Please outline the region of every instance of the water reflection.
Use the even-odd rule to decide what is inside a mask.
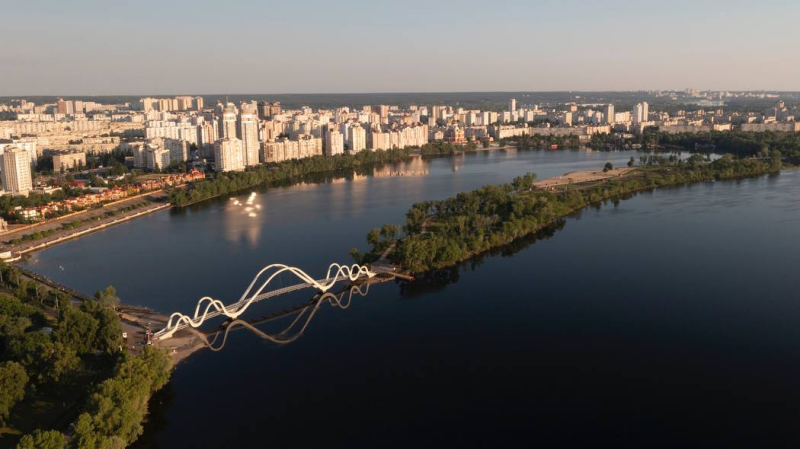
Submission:
[[[339,292],[334,293],[328,292],[317,295],[308,302],[298,307],[273,314],[269,316],[251,320],[236,319],[225,323],[215,330],[203,332],[192,329],[206,347],[215,352],[221,351],[226,345],[230,332],[240,329],[246,329],[261,338],[275,344],[282,345],[292,343],[302,336],[320,309],[326,304],[334,308],[345,310],[350,307],[354,295],[365,296],[369,293],[370,282],[360,285],[350,286]],[[263,324],[279,326],[275,323],[283,323],[291,319],[288,325],[275,332],[270,333],[256,327]]]
[[[562,218],[547,226],[538,232],[519,238],[508,244],[477,255],[458,265],[417,275],[414,282],[406,282],[400,283],[400,295],[411,298],[424,295],[445,289],[449,285],[457,283],[460,279],[462,270],[474,271],[483,264],[487,257],[512,257],[517,253],[529,247],[538,241],[549,239],[566,226],[567,218]],[[568,218],[580,219],[582,211],[578,211]]]
[[[252,191],[247,198],[242,200],[238,197],[230,197],[226,206],[223,210],[223,214],[224,218],[223,222],[224,230],[223,235],[226,240],[233,242],[243,242],[251,247],[255,247],[258,243],[262,227],[260,216],[262,212],[263,205],[257,201],[257,193]]]

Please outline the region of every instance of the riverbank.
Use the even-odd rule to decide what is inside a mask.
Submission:
[[[91,297],[18,267],[0,263],[0,321],[7,324],[2,329],[4,348],[2,370],[12,370],[15,376],[3,378],[8,383],[3,386],[14,392],[14,400],[5,403],[0,430],[1,446],[11,446],[35,433],[47,432],[53,439],[68,440],[76,447],[110,447],[131,444],[141,432],[141,426],[147,412],[146,404],[150,396],[168,382],[172,361],[167,351],[158,350],[143,343],[136,345],[133,336],[137,331],[122,319],[127,308],[119,307],[115,289],[108,287],[99,291]],[[127,350],[123,348],[133,343],[135,347]]]
[[[778,172],[782,165],[779,157],[771,160],[741,159],[725,156],[709,164],[696,158],[685,161],[670,162],[664,159],[658,166],[648,166],[626,171],[624,176],[599,177],[594,170],[584,174],[582,183],[563,183],[542,188],[535,186],[533,176],[518,177],[511,184],[488,186],[439,201],[428,201],[414,205],[408,213],[405,225],[406,235],[397,242],[396,247],[389,258],[409,273],[417,273],[446,268],[535,232],[589,205],[612,199],[621,199],[641,191],[651,190],[658,187],[716,180],[758,176]],[[382,252],[389,244],[387,240],[368,237],[374,247],[368,256]],[[555,180],[545,180],[543,184],[555,184]]]
[[[354,154],[342,154],[334,156],[316,156],[300,159],[294,159],[278,163],[263,164],[241,172],[227,172],[217,173],[213,179],[190,183],[185,189],[172,189],[169,199],[171,204],[176,207],[184,207],[190,204],[228,194],[237,193],[254,187],[270,185],[274,183],[278,183],[308,175],[328,173],[332,174],[369,169],[388,163],[394,163],[406,161],[410,158],[411,150],[407,149],[374,150],[364,150]]]
[[[166,202],[167,193],[160,191],[119,201],[104,206],[15,230],[10,231],[3,235],[0,247],[0,252],[7,252],[9,257],[5,260],[18,260],[20,256],[30,252],[40,250],[59,243],[164,209],[169,208],[170,204]]]

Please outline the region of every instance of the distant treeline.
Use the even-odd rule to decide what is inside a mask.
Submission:
[[[531,135],[517,136],[509,138],[501,139],[499,143],[501,147],[509,143],[514,143],[519,149],[548,149],[553,145],[557,145],[559,149],[578,148],[581,143],[580,139],[577,135],[559,136],[548,136],[537,134]]]
[[[192,183],[185,188],[173,189],[170,193],[170,201],[172,205],[180,207],[192,203],[258,186],[281,182],[307,175],[318,173],[345,173],[352,171],[365,170],[384,163],[393,163],[408,160],[411,153],[411,149],[392,149],[390,150],[366,150],[353,154],[343,154],[331,157],[321,156],[285,161],[280,163],[263,164],[242,172],[226,172],[216,174],[214,178]]]
[[[588,205],[658,187],[718,179],[728,179],[761,175],[778,171],[781,167],[780,157],[777,153],[769,160],[737,159],[729,154],[709,164],[701,154],[694,155],[686,161],[656,157],[648,158],[648,167],[639,168],[634,174],[584,186],[569,186],[558,192],[534,189],[531,185],[536,176],[531,174],[516,178],[511,184],[486,186],[471,192],[463,192],[453,197],[438,201],[428,201],[416,204],[406,213],[405,236],[398,241],[390,258],[405,269],[416,273],[448,267],[491,249],[506,245],[521,237],[529,235]],[[365,260],[373,260],[375,254],[388,247],[388,239],[392,233],[379,232],[381,239],[374,229],[368,236],[368,242],[373,245],[373,252],[367,255]]]
[[[458,144],[446,142],[440,142],[432,142],[425,144],[420,147],[420,154],[425,157],[447,156],[463,152],[471,152],[477,150],[477,143],[473,142],[468,142],[464,144]]]
[[[589,146],[598,150],[632,148],[632,145],[640,145],[639,149],[645,150],[672,149],[677,148],[688,151],[711,152],[723,154],[728,153],[743,157],[755,156],[760,157],[771,157],[773,151],[778,150],[783,157],[796,158],[800,157],[800,134],[784,132],[769,132],[717,131],[698,133],[669,133],[661,132],[654,128],[645,128],[644,132],[624,139],[618,134],[596,134],[592,136]]]
[[[730,153],[742,156],[753,156],[768,157],[776,150],[786,157],[800,157],[800,134],[784,132],[753,132],[731,131],[721,131],[719,132],[697,133],[682,133],[676,134],[658,133],[658,144],[666,146],[679,146],[690,151],[711,151],[719,153]]]

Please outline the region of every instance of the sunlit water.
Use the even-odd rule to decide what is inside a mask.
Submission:
[[[291,344],[277,346],[244,329],[232,332],[223,351],[201,351],[177,368],[170,386],[157,397],[142,447],[215,447],[283,445],[340,447],[522,445],[713,446],[796,446],[800,399],[800,305],[795,274],[800,263],[800,172],[785,172],[777,176],[664,189],[582,212],[548,238],[525,241],[441,275],[449,281],[377,285],[365,296],[354,296],[348,309],[322,305],[302,335]],[[249,206],[250,193],[209,203],[182,213],[158,213],[37,254],[29,266],[88,292],[112,282],[125,300],[166,311],[191,309],[201,295],[236,299],[259,267],[272,262],[292,263],[317,274],[332,261],[346,261],[348,247],[362,244],[366,229],[387,222],[399,223],[412,202],[441,197],[533,171],[544,177],[628,161],[629,153],[543,152],[506,153],[494,152],[405,168],[428,173],[405,177],[377,177],[259,191]],[[251,319],[274,310],[264,303],[252,311]],[[302,292],[284,300],[298,304],[312,298]],[[288,323],[269,323],[259,328],[275,333]]]

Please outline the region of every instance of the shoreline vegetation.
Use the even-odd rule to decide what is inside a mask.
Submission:
[[[42,231],[36,231],[8,241],[8,245],[18,245],[22,243],[38,240],[48,237],[60,231],[67,231],[75,229],[84,224],[90,223],[94,221],[101,221],[107,218],[114,217],[121,214],[124,215],[131,212],[150,205],[150,202],[143,200],[129,206],[116,210],[108,210],[97,216],[85,218],[81,217],[72,221],[62,223],[59,227]]]
[[[137,355],[126,352],[118,309],[120,302],[113,287],[108,287],[76,305],[69,295],[26,279],[18,268],[0,262],[0,397],[0,433],[4,446],[12,447],[15,439],[17,448],[72,448],[81,449],[126,447],[141,435],[150,396],[168,383],[173,360],[166,350],[147,346]]]
[[[195,182],[173,189],[169,193],[170,208],[178,209],[228,194],[236,194],[255,187],[268,186],[285,186],[322,176],[344,177],[351,173],[367,174],[369,170],[387,164],[407,161],[415,154],[428,159],[475,152],[481,149],[503,149],[509,145],[522,150],[562,150],[578,148],[583,144],[576,135],[556,136],[520,136],[504,139],[493,145],[487,140],[464,143],[432,142],[419,147],[376,151],[364,150],[355,154],[348,153],[332,157],[322,156],[262,165],[240,172],[219,173],[214,178]],[[648,153],[653,150],[699,152],[728,152],[740,156],[752,156],[767,157],[775,150],[780,151],[789,163],[800,164],[800,136],[789,133],[771,132],[750,133],[734,131],[720,132],[670,134],[647,128],[643,133],[624,139],[624,145],[618,135],[594,135],[585,145],[599,151],[612,151],[625,149],[642,150]],[[40,230],[33,228],[30,233],[6,242],[11,248],[48,237],[57,232],[71,232],[68,228],[75,223],[70,223],[59,230]],[[136,211],[119,211],[123,216]]]
[[[417,203],[409,210],[403,228],[390,224],[371,230],[367,236],[367,242],[373,249],[363,256],[357,248],[352,248],[350,252],[354,259],[363,263],[375,262],[388,248],[394,245],[388,256],[390,261],[409,273],[423,273],[450,267],[493,249],[509,244],[520,238],[533,234],[588,206],[610,200],[626,199],[636,193],[662,187],[709,181],[752,177],[779,172],[782,166],[781,153],[774,150],[769,158],[738,159],[729,154],[709,163],[704,156],[696,153],[685,161],[674,157],[648,156],[643,158],[643,165],[631,170],[621,177],[586,183],[561,185],[547,189],[534,188],[535,173],[518,177],[508,184],[487,186],[442,200]]]
[[[111,287],[97,293],[94,298],[73,306],[69,296],[25,279],[18,268],[0,262],[0,421],[3,438],[19,438],[18,448],[99,448],[128,446],[140,436],[150,397],[169,381],[173,360],[166,350],[146,346],[140,355],[123,353],[117,293]],[[536,189],[534,173],[518,177],[508,184],[487,186],[442,200],[417,203],[407,212],[405,226],[390,224],[371,230],[366,238],[373,250],[363,255],[354,247],[350,253],[358,262],[372,263],[387,251],[389,260],[407,272],[433,274],[526,240],[541,232],[556,232],[567,217],[591,205],[629,198],[638,192],[691,183],[759,176],[779,172],[782,166],[781,151],[749,146],[745,152],[752,158],[739,158],[728,154],[712,162],[699,153],[683,160],[674,156],[642,155],[640,164],[619,175],[588,182],[571,183]],[[244,172],[224,173],[212,180],[194,183],[169,193],[172,204],[178,207],[257,186],[285,183],[305,176],[326,173],[343,174],[410,159],[413,149],[368,152],[332,157],[317,157],[263,166]],[[424,158],[478,150],[476,145],[435,144],[418,149]],[[522,144],[522,148],[536,148],[548,142],[536,140]],[[796,152],[787,152],[787,157],[797,157]],[[604,170],[615,173],[609,163]]]
[[[343,154],[332,157],[322,156],[315,156],[308,158],[291,160],[278,163],[263,164],[243,172],[225,172],[217,174],[214,179],[190,183],[187,187],[180,189],[174,189],[170,192],[169,201],[175,207],[181,207],[230,193],[235,193],[249,188],[283,182],[307,175],[319,173],[345,173],[352,171],[366,170],[387,163],[393,163],[407,161],[411,156],[411,148],[403,149],[378,150],[374,151],[366,150],[353,154]]]

